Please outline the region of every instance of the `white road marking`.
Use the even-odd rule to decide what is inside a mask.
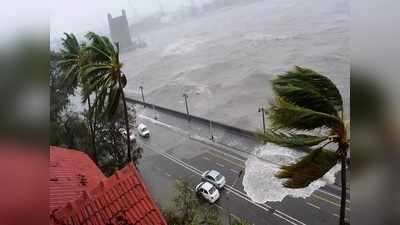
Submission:
[[[338,207],[340,207],[340,206],[339,204],[326,199],[318,195],[314,194],[311,196],[314,197],[329,203],[334,205]],[[346,210],[349,211],[350,211],[350,208],[346,207]]]
[[[216,164],[221,167],[226,167],[224,165],[217,162]]]
[[[159,121],[155,121],[154,119],[147,117],[143,115],[139,115],[141,118],[149,120],[156,124],[169,128],[174,131],[179,133],[183,133],[184,134],[189,135],[189,133],[181,129],[176,127]],[[245,160],[236,157],[232,155],[218,149],[214,148],[207,148],[209,149],[216,152],[220,153],[225,156],[236,160],[241,162],[245,162]],[[336,203],[326,199],[320,196],[313,194],[313,196],[319,199],[334,205],[338,207],[340,207],[340,205]],[[320,189],[316,190],[321,193],[325,194],[340,200],[340,196],[328,192]],[[223,160],[231,163],[241,168],[245,168],[243,166],[239,164],[228,159],[222,157],[218,155],[214,155],[217,157]],[[241,194],[247,197],[248,196],[243,193],[239,191],[237,191]],[[210,160],[210,159],[206,157],[202,157],[206,160]],[[346,203],[350,203],[350,201],[346,199]],[[346,206],[346,210],[350,211],[351,210],[347,207]],[[293,219],[296,221],[298,220]],[[302,223],[299,221],[298,221],[298,222]]]
[[[238,174],[240,172],[238,171],[237,171],[231,168],[232,169],[228,169],[232,172]]]
[[[318,209],[319,211],[320,209],[320,207],[308,202],[305,203],[310,206]]]
[[[191,171],[196,174],[201,176],[202,172],[196,168],[180,160],[175,158],[169,154],[160,152],[151,148],[146,144],[142,144],[147,147],[151,150],[157,153],[174,162]],[[260,208],[264,210],[265,211],[269,212],[272,207],[271,207],[266,204],[260,204],[253,201],[246,195],[238,190],[228,185],[226,185],[226,189],[230,190],[233,193],[237,196]],[[276,211],[272,214],[294,225],[300,224],[305,225],[307,225],[305,223],[298,220],[278,210],[274,210]]]
[[[207,157],[203,156],[202,158],[208,161],[209,161],[211,160]]]
[[[232,161],[233,160],[229,160],[220,156],[217,154],[213,155],[213,156],[225,161],[226,161],[236,166],[241,168],[245,168],[244,166]],[[209,149],[213,151],[219,152],[220,150],[213,149]],[[233,158],[234,159],[239,161],[239,159],[236,159],[236,157],[230,156],[228,154],[228,156]],[[244,160],[240,160],[242,161],[244,162]]]
[[[182,129],[171,125],[166,123],[155,120],[144,115],[141,114],[137,116],[139,117],[150,121],[154,124],[157,124],[166,128],[168,128],[176,132],[187,135],[190,135],[190,133]],[[241,159],[217,149],[212,149],[211,147],[211,150],[218,152],[231,158],[242,162],[245,162],[245,160]],[[231,162],[237,165],[237,164],[231,161],[229,162]],[[244,167],[240,165],[239,165],[237,166]],[[225,159],[223,159],[227,161],[229,160]]]
[[[338,218],[340,218],[340,216],[338,214],[334,213],[332,215]],[[348,221],[348,218],[345,218],[345,221]]]
[[[139,117],[152,121],[155,125],[156,124],[169,128],[174,131],[182,133],[189,135],[189,133],[180,128],[173,126],[169,124],[158,121],[148,117],[144,115],[139,115]],[[208,148],[213,151],[218,152],[233,159],[243,162],[245,162],[245,160],[240,159],[234,156],[217,149],[212,148]],[[327,192],[323,190],[318,189],[317,191],[331,196],[340,200],[342,198],[341,197],[331,193]],[[213,155],[221,159],[231,163],[241,168],[245,168],[243,166],[236,163],[232,161],[216,155]],[[339,207],[341,206],[337,204],[323,198],[320,199],[323,200],[336,206],[340,206]],[[345,201],[348,203],[350,203],[349,199]],[[349,211],[351,210],[349,208],[345,208]],[[206,160],[209,159],[208,157]]]
[[[331,196],[336,198],[340,200],[341,198],[341,197],[331,193],[325,191],[320,189],[317,190],[317,191]],[[350,203],[350,201],[346,199],[346,202],[349,203]]]

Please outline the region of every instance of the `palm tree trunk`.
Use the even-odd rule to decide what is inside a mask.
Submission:
[[[95,141],[95,136],[94,125],[92,121],[92,116],[90,114],[91,109],[90,96],[89,96],[87,101],[88,103],[88,108],[89,112],[88,116],[89,126],[91,133],[91,139],[93,151],[93,157],[96,164],[98,164],[97,157],[97,153]]]
[[[131,148],[130,144],[131,140],[130,139],[130,131],[129,126],[128,115],[126,103],[124,92],[122,86],[120,79],[119,82],[119,88],[121,92],[123,104],[124,106],[124,117],[127,137],[126,137],[128,152],[128,161],[129,163],[132,162],[131,155]]]
[[[340,216],[340,225],[345,225],[345,221],[346,203],[346,186],[347,188],[346,181],[346,157],[347,149],[345,149],[341,155],[341,197]]]
[[[94,148],[94,152],[96,156],[96,164],[98,159],[97,156],[97,150],[95,138],[96,138],[96,132],[97,122],[96,117],[97,119],[96,112],[96,108],[92,109],[94,110],[93,115],[93,120],[92,127],[93,125],[92,141]],[[97,99],[97,91],[95,91],[95,99]]]

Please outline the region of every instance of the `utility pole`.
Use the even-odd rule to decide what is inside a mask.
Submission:
[[[183,95],[184,99],[185,97],[185,102],[187,114],[187,118],[189,122],[190,120],[190,116],[188,106],[187,100],[188,96],[185,92]]]
[[[262,113],[262,122],[264,134],[266,132],[265,121],[265,111],[263,107],[262,107],[258,109],[259,110],[257,111]]]
[[[145,102],[143,91],[143,86],[140,86],[139,88],[141,91],[142,99],[143,103],[146,103]],[[145,104],[144,104],[144,108],[145,108]]]
[[[158,114],[155,108],[155,106],[153,103],[153,107],[154,119],[157,120],[158,120]]]
[[[209,119],[210,125],[209,123],[210,129],[210,138],[213,142],[214,140],[213,132],[212,128],[213,130],[212,125],[212,121],[213,120]]]

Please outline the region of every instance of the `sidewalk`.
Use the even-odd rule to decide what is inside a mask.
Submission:
[[[261,145],[254,135],[254,137],[250,137],[246,135],[242,135],[241,133],[218,126],[211,125],[212,128],[210,133],[210,124],[199,123],[194,120],[188,121],[186,117],[181,117],[174,115],[157,111],[151,108],[138,104],[136,106],[137,116],[145,116],[161,123],[172,125],[176,128],[178,128],[183,131],[193,139],[194,139],[205,144],[211,145],[214,147],[220,148],[230,151],[228,152],[244,159],[248,157],[248,155],[252,153],[254,149],[257,145]],[[339,192],[341,185],[340,173],[337,173],[334,185],[329,185],[331,190],[337,190],[334,192]],[[349,189],[350,183],[349,176],[351,171],[347,171],[348,176],[347,189]],[[213,138],[210,137],[212,133]]]

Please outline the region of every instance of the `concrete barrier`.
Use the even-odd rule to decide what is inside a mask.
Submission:
[[[152,108],[156,109],[158,111],[172,115],[184,118],[188,117],[187,116],[187,114],[182,112],[177,111],[172,109],[166,108],[158,105],[152,104],[138,100],[126,97],[127,102],[134,104],[139,104]],[[251,131],[244,129],[236,127],[220,122],[212,120],[211,121],[214,127],[220,127],[229,130],[230,132],[234,132],[246,137],[254,139],[256,139],[255,133]],[[207,125],[210,123],[210,120],[205,118],[190,114],[190,120],[193,122],[201,123]]]

